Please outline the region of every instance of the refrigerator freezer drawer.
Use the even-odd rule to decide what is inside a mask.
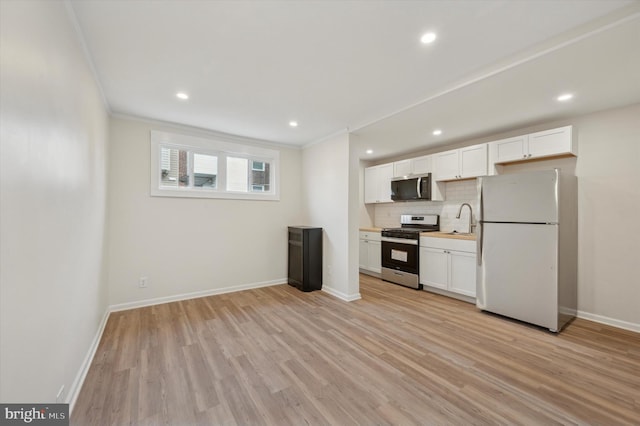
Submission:
[[[558,225],[504,224],[482,223],[483,238],[482,257],[477,273],[477,306],[481,309],[548,328],[553,331],[558,331]]]

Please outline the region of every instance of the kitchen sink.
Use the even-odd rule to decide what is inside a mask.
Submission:
[[[456,231],[452,231],[452,232],[445,233],[448,235],[459,235],[463,236],[474,235],[471,233],[465,233]]]

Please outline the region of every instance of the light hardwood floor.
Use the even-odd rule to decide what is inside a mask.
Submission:
[[[454,299],[401,287],[361,274],[361,300],[347,304],[323,292],[303,293],[287,285],[276,286],[112,313],[70,421],[75,425],[139,424],[202,425],[235,424],[305,425],[442,424],[594,424],[603,425],[640,424],[640,334],[577,319],[559,335],[477,310],[475,306]]]

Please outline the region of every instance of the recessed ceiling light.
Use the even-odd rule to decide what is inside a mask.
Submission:
[[[434,136],[438,136],[442,134],[442,130],[438,129],[437,129],[432,132],[432,133]]]
[[[372,154],[373,152],[373,150],[371,149],[367,149],[366,152],[366,154]]]
[[[557,100],[561,102],[565,102],[570,100],[573,98],[573,94],[567,93],[568,94],[563,94],[557,97]]]
[[[296,121],[290,121],[289,124],[290,127],[296,127],[298,126],[298,122]]]
[[[431,32],[426,32],[428,33],[423,34],[420,40],[423,44],[429,44],[435,41],[436,37],[437,37],[435,33]]]
[[[183,92],[178,92],[177,94],[176,92],[176,97],[178,97],[180,99],[185,100],[189,99],[189,95]]]

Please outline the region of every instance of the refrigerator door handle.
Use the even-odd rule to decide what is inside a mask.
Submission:
[[[477,246],[476,249],[477,265],[480,266],[482,265],[482,259],[483,237],[483,207],[482,184],[482,178],[478,178],[478,189],[479,205],[477,234],[476,242]]]
[[[483,229],[482,231],[483,226],[481,222],[478,226],[476,245],[477,244],[476,252],[477,262],[477,266],[482,266],[482,259],[483,237]]]

